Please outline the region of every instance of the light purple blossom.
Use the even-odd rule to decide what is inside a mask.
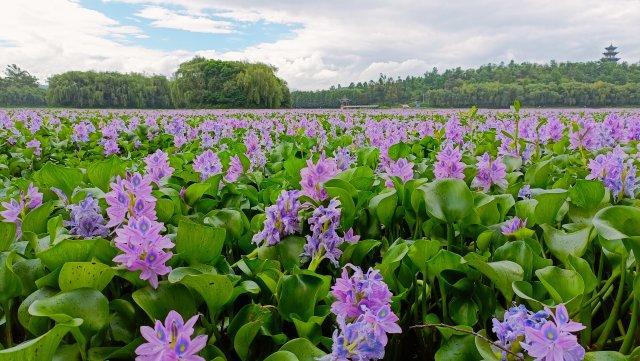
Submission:
[[[204,361],[204,359],[196,354],[206,346],[208,335],[199,335],[192,339],[195,324],[198,319],[199,315],[195,315],[185,322],[180,314],[173,310],[168,313],[164,323],[157,319],[153,328],[146,326],[141,326],[140,331],[146,342],[137,347],[135,351],[137,356],[135,361]]]
[[[235,182],[242,174],[244,171],[243,165],[238,156],[234,156],[230,158],[229,168],[228,166],[227,172],[224,178],[226,182],[231,183]]]
[[[301,185],[303,194],[315,200],[320,201],[325,200],[328,196],[326,191],[323,187],[324,183],[337,175],[339,171],[335,162],[332,158],[325,158],[323,154],[318,161],[314,164],[311,159],[307,160],[307,166],[300,171],[301,179],[300,183]]]
[[[40,141],[34,138],[35,139],[33,139],[26,143],[27,148],[31,149],[32,150],[34,155],[36,156],[40,156],[41,154],[41,145]]]
[[[384,165],[385,175],[386,182],[385,183],[386,187],[393,188],[394,186],[393,182],[390,177],[399,177],[404,183],[413,178],[413,165],[414,164],[403,158],[399,158],[397,161],[390,160]]]
[[[464,179],[464,172],[465,164],[461,162],[462,154],[458,148],[452,146],[449,142],[436,156],[437,161],[434,168],[434,172],[436,179],[449,178],[453,178]]]
[[[341,212],[340,207],[340,201],[334,198],[330,201],[328,206],[320,206],[315,209],[308,221],[312,235],[306,235],[307,242],[304,247],[303,256],[310,258],[314,262],[318,263],[325,258],[330,260],[337,267],[342,251],[339,247],[344,241],[344,238],[338,235],[337,230],[340,224]]]
[[[101,210],[96,200],[92,196],[88,196],[78,204],[67,206],[70,210],[70,220],[64,222],[65,226],[70,227],[70,233],[76,235],[86,238],[101,236],[105,236],[108,234],[108,230],[105,225],[105,221],[101,213]]]
[[[501,230],[502,234],[507,235],[511,235],[517,232],[517,231],[526,227],[527,220],[525,219],[523,220],[516,216],[511,219],[507,221],[501,226]]]
[[[339,170],[344,171],[350,168],[352,164],[354,164],[356,160],[356,157],[351,155],[351,152],[346,148],[339,148],[334,151],[334,158],[336,165]]]
[[[489,154],[485,152],[482,156],[477,157],[477,167],[478,171],[471,184],[471,187],[480,188],[487,192],[493,184],[503,189],[507,188],[508,184],[505,178],[506,176],[506,167],[500,156],[494,160],[492,160]]]
[[[162,183],[166,179],[170,178],[173,173],[174,169],[170,166],[168,156],[166,153],[161,150],[158,150],[154,153],[149,155],[145,158],[146,172],[148,178],[154,183],[158,184]]]
[[[264,242],[267,246],[273,246],[279,243],[283,237],[297,233],[301,231],[301,220],[298,214],[301,206],[299,199],[301,192],[296,190],[285,191],[284,189],[279,196],[275,204],[270,206],[265,209],[265,218],[262,231],[255,234],[252,239],[253,243],[260,245]]]
[[[217,154],[212,151],[208,149],[196,157],[193,163],[193,167],[194,171],[198,173],[203,181],[206,180],[212,176],[218,174],[222,172],[222,165],[219,158]]]
[[[109,219],[106,227],[113,227],[122,223],[128,218],[138,218],[144,216],[155,221],[156,217],[155,209],[156,201],[152,194],[151,182],[149,178],[141,176],[138,172],[125,179],[117,178],[111,185],[111,191],[106,194],[105,199],[108,205],[107,212]]]
[[[554,319],[548,321],[538,329],[529,327],[525,328],[525,342],[521,342],[522,348],[526,350],[529,355],[537,361],[582,361],[585,355],[585,349],[577,342],[577,338],[573,333],[586,328],[581,324],[570,320],[566,309],[564,305],[559,305],[556,309],[556,313],[552,315]]]

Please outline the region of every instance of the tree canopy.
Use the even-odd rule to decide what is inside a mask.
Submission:
[[[0,106],[41,106],[46,104],[45,96],[46,90],[39,86],[36,78],[26,71],[20,68],[17,65],[13,64],[6,67],[4,77],[0,77]]]
[[[484,65],[478,68],[464,70],[460,68],[450,69],[440,72],[435,68],[421,76],[412,76],[404,79],[388,77],[382,74],[377,81],[352,83],[346,87],[338,85],[326,90],[312,91],[297,91],[292,93],[292,102],[294,107],[312,108],[334,108],[339,106],[341,98],[346,97],[354,104],[369,104],[392,105],[419,102],[424,106],[439,107],[467,107],[475,105],[480,107],[497,108],[507,107],[517,99],[525,106],[586,106],[590,107],[613,106],[640,106],[640,64],[615,63],[611,62],[557,63],[553,61],[548,64],[516,63]]]

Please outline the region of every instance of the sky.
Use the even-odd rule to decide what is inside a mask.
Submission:
[[[316,90],[339,84],[377,79],[381,73],[393,77],[424,74],[434,68],[473,67],[489,63],[510,62],[586,61],[599,59],[604,47],[612,43],[618,46],[623,61],[636,64],[640,59],[640,0],[501,0],[449,0],[443,1],[415,0],[120,0],[1,0],[0,5],[0,66],[14,63],[36,75],[43,84],[50,75],[70,70],[139,72],[172,76],[180,63],[198,55],[209,58],[266,62],[278,68],[278,74],[295,90]]]

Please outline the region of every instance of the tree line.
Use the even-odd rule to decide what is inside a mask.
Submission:
[[[0,106],[49,106],[83,108],[275,108],[290,107],[290,93],[286,83],[275,75],[276,68],[260,63],[255,64],[243,62],[214,60],[198,57],[181,64],[171,80],[159,75],[148,76],[143,74],[133,73],[124,74],[115,72],[71,71],[51,76],[46,88],[39,86],[35,77],[14,65],[8,66],[4,77],[0,77]]]
[[[339,107],[343,98],[347,98],[352,105],[378,104],[382,106],[392,106],[402,104],[419,105],[430,107],[469,107],[475,105],[480,107],[497,108],[507,107],[517,99],[524,105],[532,107],[553,106],[573,107],[634,106],[640,105],[640,63],[634,64],[606,62],[558,63],[553,61],[548,64],[517,63],[513,62],[506,64],[491,64],[472,69],[449,69],[440,73],[436,68],[422,75],[395,79],[381,74],[377,81],[352,83],[345,87],[338,85],[326,90],[292,92],[292,103],[294,107],[311,108],[334,108]]]

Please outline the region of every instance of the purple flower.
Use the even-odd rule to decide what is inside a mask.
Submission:
[[[335,162],[332,158],[325,158],[323,154],[315,165],[311,159],[307,160],[307,166],[300,171],[301,179],[300,183],[301,185],[303,194],[308,196],[313,199],[319,201],[325,200],[327,197],[327,191],[322,187],[323,183],[329,180],[338,174],[339,170]]]
[[[385,183],[386,187],[393,188],[394,186],[393,182],[390,177],[394,176],[400,178],[404,182],[413,179],[413,163],[410,162],[403,158],[399,158],[399,159],[395,161],[389,160],[384,166],[386,182]]]
[[[243,166],[238,156],[233,156],[230,160],[229,166],[226,174],[224,178],[228,183],[232,183],[236,181],[242,174],[244,170]]]
[[[320,206],[315,209],[308,221],[312,234],[306,236],[307,242],[304,247],[303,256],[310,258],[313,264],[319,264],[320,261],[325,258],[329,259],[336,267],[342,252],[339,247],[345,240],[336,233],[340,223],[341,211],[338,207],[340,206],[340,201],[334,198],[330,201],[328,206]]]
[[[160,223],[143,216],[137,219],[131,219],[125,227],[116,230],[117,237],[114,240],[116,246],[122,253],[114,257],[113,261],[125,267],[130,271],[141,271],[140,278],[143,280],[148,280],[153,288],[157,288],[158,284],[158,276],[166,275],[171,271],[171,267],[164,264],[172,257],[172,253],[165,250],[170,249],[175,245],[166,237],[159,234],[164,226]]]
[[[508,236],[513,234],[519,230],[525,228],[526,226],[527,220],[525,219],[523,220],[516,216],[511,219],[507,221],[501,226],[501,233]]]
[[[168,155],[161,150],[157,150],[156,152],[146,157],[145,160],[147,175],[152,182],[159,184],[164,180],[172,176],[174,170],[169,164]]]
[[[21,215],[25,207],[24,201],[22,199],[18,200],[12,199],[8,202],[1,202],[4,209],[0,214],[3,218],[5,222],[11,223],[15,223],[20,221]]]
[[[212,176],[218,174],[222,172],[222,165],[219,158],[217,154],[210,150],[206,150],[196,157],[193,163],[193,170],[199,173],[202,180],[206,180]]]
[[[449,178],[453,178],[464,179],[464,172],[465,164],[461,162],[462,154],[458,148],[451,145],[449,142],[436,156],[437,161],[434,168],[434,171],[436,179]]]
[[[194,326],[199,316],[197,315],[192,317],[185,323],[181,315],[172,310],[168,314],[163,325],[162,321],[156,320],[154,327],[142,326],[140,329],[142,335],[147,342],[137,347],[135,351],[137,356],[135,361],[176,361],[180,360],[189,361],[204,361],[204,359],[196,354],[206,346],[208,335],[200,335],[190,339],[194,332]]]
[[[553,321],[548,321],[538,330],[531,328],[525,328],[526,342],[521,342],[522,348],[526,350],[529,355],[537,361],[582,361],[585,355],[585,350],[577,341],[577,337],[570,333],[562,332]]]
[[[156,199],[152,195],[151,181],[146,177],[141,176],[138,172],[126,179],[122,179],[118,177],[115,182],[111,183],[111,191],[106,194],[105,199],[108,205],[107,214],[109,217],[109,221],[106,226],[111,227],[121,224],[127,217],[134,218],[138,218],[144,216],[155,221],[156,217],[155,209]]]
[[[355,156],[352,156],[350,152],[347,148],[337,148],[333,153],[337,168],[341,171],[344,171],[350,168],[352,164],[354,164],[356,160]]]
[[[542,311],[534,313],[530,311],[523,305],[521,305],[512,307],[505,311],[502,322],[495,318],[491,321],[493,325],[492,330],[496,335],[501,346],[508,349],[511,348],[512,344],[517,341],[522,339],[525,334],[525,330],[527,327],[535,329],[539,329],[545,323],[549,316],[548,311]],[[503,354],[503,360],[505,355]]]
[[[33,139],[26,143],[26,145],[28,148],[33,150],[34,155],[39,156],[41,155],[41,144],[36,138]]]
[[[77,123],[73,127],[72,140],[77,143],[83,143],[89,141],[89,135],[95,131],[95,127],[92,123],[85,121]]]
[[[37,208],[42,205],[43,198],[43,194],[39,192],[38,188],[36,187],[31,183],[28,187],[27,192],[24,196],[24,199],[28,208],[33,209]]]
[[[612,192],[613,196],[617,198],[623,194],[634,199],[636,189],[638,184],[636,175],[637,171],[632,159],[628,159],[627,154],[621,148],[617,147],[607,154],[599,154],[594,159],[590,160],[588,165],[590,173],[585,179],[597,179],[602,180],[605,186]]]
[[[279,196],[275,204],[270,206],[265,209],[265,218],[263,226],[263,230],[257,233],[253,237],[253,243],[259,245],[264,242],[267,246],[273,246],[279,243],[283,237],[289,235],[297,233],[301,230],[300,218],[298,214],[301,204],[299,200],[300,195],[300,191],[294,190],[287,191],[283,190]]]
[[[527,199],[532,197],[532,193],[530,185],[526,184],[525,183],[520,189],[518,193],[518,197],[523,199]]]
[[[360,267],[347,264],[343,269],[341,277],[337,279],[332,289],[332,295],[336,299],[331,307],[332,312],[336,315],[338,326],[333,335],[333,342],[332,353],[321,359],[328,361],[340,360],[378,360],[384,358],[384,349],[388,341],[388,333],[401,333],[402,331],[398,324],[398,318],[392,311],[390,307],[392,295],[379,272],[371,268],[365,274]]]
[[[506,178],[506,167],[499,156],[496,160],[491,160],[490,154],[485,152],[482,156],[478,157],[477,167],[478,171],[471,184],[472,187],[481,188],[487,193],[492,185],[496,185],[504,190],[508,185]]]
[[[99,236],[105,236],[108,234],[108,230],[105,226],[105,221],[101,213],[101,210],[96,200],[92,196],[88,196],[77,205],[69,205],[71,219],[69,221],[65,221],[65,226],[70,227],[70,233],[85,238],[89,238]]]
[[[596,125],[594,121],[585,119],[581,119],[581,120],[574,124],[574,128],[572,132],[571,131],[569,136],[570,142],[570,149],[581,149],[592,150],[596,148],[598,144],[596,136],[597,132]]]

